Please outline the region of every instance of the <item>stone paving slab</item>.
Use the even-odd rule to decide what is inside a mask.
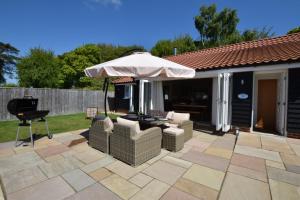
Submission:
[[[209,187],[216,190],[220,190],[225,174],[223,172],[206,167],[195,164],[184,174],[183,178],[190,180],[195,182]]]
[[[212,147],[210,147],[206,149],[205,152],[207,154],[213,155],[227,159],[230,159],[232,155],[232,151],[227,149]]]
[[[143,187],[153,180],[153,178],[142,173],[139,173],[128,180],[132,183],[133,183],[138,186],[142,188]]]
[[[0,187],[0,200],[4,200],[4,194],[2,190],[2,187]]]
[[[218,191],[210,188],[210,187],[205,186],[189,180],[187,179],[182,178],[178,180],[174,186],[180,190],[192,195],[202,200],[216,200],[218,195]]]
[[[169,156],[165,156],[165,157],[160,160],[162,160],[168,162],[168,163],[176,165],[180,167],[187,168],[191,167],[193,163],[191,163],[191,162],[176,158]]]
[[[299,155],[300,157],[300,144],[290,144],[291,147],[298,157]]]
[[[270,186],[272,197],[273,200],[299,200],[300,198],[299,187],[286,183],[269,179]]]
[[[295,173],[300,174],[300,166],[286,164],[285,167],[286,165],[286,169],[287,171]]]
[[[233,150],[235,143],[235,138],[233,139],[229,138],[231,139],[227,139],[219,138],[213,142],[210,146],[210,147],[221,148],[231,150]]]
[[[64,159],[53,161],[55,162],[48,163],[44,163],[39,165],[39,168],[46,174],[48,178],[51,178],[69,171],[82,167],[83,165],[81,162],[76,159],[72,157],[69,157]]]
[[[0,158],[8,157],[14,155],[15,153],[13,149],[9,148],[5,149],[0,149]]]
[[[128,179],[135,175],[136,174],[140,172],[149,166],[147,163],[145,163],[141,165],[134,167],[130,166],[127,164],[120,161],[116,161],[110,164],[105,167],[106,168],[111,171],[126,179]]]
[[[79,192],[69,197],[64,200],[97,200],[101,199],[106,200],[121,200],[118,196],[102,185],[98,183],[96,183]]]
[[[261,148],[261,141],[259,136],[258,135],[246,133],[240,132],[239,139],[238,137],[237,145],[253,147],[254,148]]]
[[[103,158],[107,155],[99,151],[95,150],[91,148],[87,150],[82,152],[79,152],[73,155],[82,162],[86,164],[88,164],[96,161],[101,159],[102,158]],[[78,146],[80,145],[75,145]]]
[[[94,171],[89,173],[88,175],[92,177],[94,180],[98,181],[102,180],[111,175],[113,174],[108,170],[104,168],[99,168],[101,169],[98,169]]]
[[[89,176],[80,170],[78,169],[71,171],[64,174],[61,176],[77,191],[79,191],[95,183],[95,180],[93,179]]]
[[[265,160],[261,158],[250,156],[245,155],[241,154],[234,153],[231,159],[231,164],[242,167],[258,171],[265,173],[266,173]]]
[[[60,177],[56,177],[43,182],[42,182],[18,191],[14,193],[8,194],[7,197],[8,200],[21,200],[19,199],[26,200],[42,200],[40,199],[47,200],[60,200],[64,199],[69,196],[73,195],[75,193],[73,189]]]
[[[270,192],[269,191],[269,187],[267,183],[259,181],[242,176],[234,174],[228,172],[226,176],[226,178],[220,194],[219,200],[240,200],[244,199],[263,200],[271,200]]]
[[[147,175],[157,179],[170,185],[173,185],[176,181],[176,180],[180,178],[186,170],[187,169],[177,166],[173,165],[167,162],[162,161],[158,161],[152,165],[144,170],[143,173],[147,174]]]
[[[252,156],[269,160],[280,162],[282,162],[281,158],[278,152],[271,151],[267,150],[254,148],[252,147],[236,145],[235,148],[234,152],[237,153],[246,155],[251,156]]]
[[[219,136],[202,133],[200,133],[196,138],[203,142],[211,143],[215,141]]]
[[[163,149],[162,149],[160,154],[157,156],[147,161],[147,164],[151,165],[152,164],[159,160],[170,153],[170,152]]]
[[[5,157],[0,159],[0,174],[3,174],[9,171],[17,171],[28,168],[33,167],[46,162],[40,158],[35,152],[28,152],[21,154],[17,154],[10,157]]]
[[[268,160],[266,160],[266,166],[276,168],[285,170],[285,167],[283,163],[279,162],[272,161]]]
[[[164,194],[164,196],[160,199],[163,200],[199,200],[199,199],[189,194],[177,189],[173,187],[172,188],[168,190],[168,192]]]
[[[45,161],[52,163],[50,162],[54,162],[58,160],[62,160],[65,158],[60,154],[56,154],[58,155],[55,155],[44,158],[44,160],[47,160]]]
[[[300,157],[295,155],[287,154],[281,154],[281,157],[283,161],[285,164],[286,165],[291,165],[300,166]]]
[[[39,168],[35,166],[36,167],[29,168],[16,172],[7,173],[2,176],[2,183],[4,186],[7,194],[10,193],[20,190],[24,188],[35,184],[43,181],[47,179],[47,177],[43,174]]]
[[[165,183],[162,182],[157,180],[153,180],[141,190],[134,195],[131,199],[132,200],[155,200],[160,199],[161,196],[168,190],[170,186]]]
[[[64,145],[63,145],[59,144],[61,145],[51,146],[44,148],[36,150],[36,151],[40,156],[44,158],[47,157],[59,154],[64,152],[70,150],[69,148]]]
[[[279,181],[288,183],[293,185],[300,186],[300,174],[298,174],[294,173],[279,169],[270,167],[267,167],[268,177],[271,179]]]
[[[210,145],[210,143],[201,141],[200,140],[196,138],[193,138],[191,139],[185,143],[185,145],[194,146],[192,147],[197,147],[201,152],[208,148]]]
[[[192,150],[190,150],[190,151],[183,155],[181,158],[190,162],[194,163],[208,167],[225,172],[229,164],[230,160],[216,156],[211,155],[207,154]]]
[[[139,187],[129,182],[123,178],[115,174],[114,174],[99,182],[102,184],[110,190],[112,191],[124,199],[128,199],[130,198],[140,190]]]
[[[86,165],[80,168],[84,171],[84,172],[89,173],[98,169],[106,166],[116,161],[112,156],[110,156],[106,155],[103,159],[102,157],[101,159]]]
[[[0,143],[0,150],[5,149],[14,148],[15,146],[15,141],[12,141],[8,142]]]
[[[247,177],[258,180],[265,182],[267,182],[267,176],[266,172],[263,172],[254,170],[247,168],[242,167],[233,165],[230,165],[228,169],[228,172],[230,172]]]
[[[34,150],[31,145],[30,143],[29,145],[25,146],[19,146],[14,148],[14,150],[16,154],[20,154],[28,152],[33,152]]]
[[[55,138],[55,140],[61,143],[68,144],[71,142],[71,141],[80,139],[84,138],[83,136],[75,134],[71,134],[61,137],[59,137]]]

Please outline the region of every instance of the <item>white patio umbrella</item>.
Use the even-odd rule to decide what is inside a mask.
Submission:
[[[105,111],[105,115],[107,115],[106,108],[106,100],[108,85],[108,77],[123,77],[146,78],[153,78],[157,77],[172,78],[193,78],[195,75],[195,70],[179,64],[170,61],[165,59],[154,56],[147,52],[137,52],[127,56],[126,56],[106,62],[90,67],[86,68],[84,71],[87,77],[105,77],[105,99],[104,103]]]

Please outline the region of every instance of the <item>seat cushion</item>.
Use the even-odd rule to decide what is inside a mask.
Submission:
[[[188,113],[178,113],[174,112],[173,115],[172,119],[172,123],[179,124],[180,124],[185,121],[188,121],[190,118],[190,114]]]
[[[175,128],[179,127],[178,126],[178,124],[175,124],[169,123],[168,122],[163,125],[170,127]]]
[[[117,123],[119,124],[130,128],[132,132],[135,132],[133,133],[137,134],[141,132],[140,128],[139,123],[138,121],[133,121],[121,118],[122,117],[118,117],[117,119]]]
[[[106,117],[104,120],[104,129],[107,130],[111,130],[109,131],[113,130],[113,125],[114,127],[112,120],[111,121],[110,117]]]
[[[182,129],[170,127],[171,128],[167,128],[162,131],[165,133],[176,135],[179,135],[184,134],[184,130]]]

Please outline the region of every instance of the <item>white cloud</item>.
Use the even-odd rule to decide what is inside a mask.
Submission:
[[[119,8],[122,4],[122,0],[85,0],[84,3],[84,4],[90,8],[94,8],[94,6],[97,6],[95,5],[100,4],[106,6],[113,6],[115,8]]]

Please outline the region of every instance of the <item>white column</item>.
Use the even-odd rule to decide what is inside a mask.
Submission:
[[[129,109],[131,112],[134,111],[134,106],[133,101],[134,97],[133,94],[133,85],[130,85],[130,89],[129,90],[130,96]]]
[[[140,80],[139,83],[139,112],[143,113],[144,111],[144,80]]]
[[[224,81],[223,88],[223,100],[222,107],[223,105],[222,111],[223,109],[222,115],[223,113],[222,120],[222,131],[225,132],[229,131],[230,127],[230,121],[229,116],[230,118],[230,113],[229,107],[230,109],[230,103],[232,103],[228,101],[230,101],[230,78],[231,74],[229,73],[224,73],[223,75],[224,79],[222,80]]]
[[[217,89],[217,96],[216,121],[216,130],[221,130],[225,132],[229,131],[230,127],[230,118],[229,120],[230,114],[230,93],[230,78],[231,74],[229,73],[220,73],[222,74],[218,74]]]

